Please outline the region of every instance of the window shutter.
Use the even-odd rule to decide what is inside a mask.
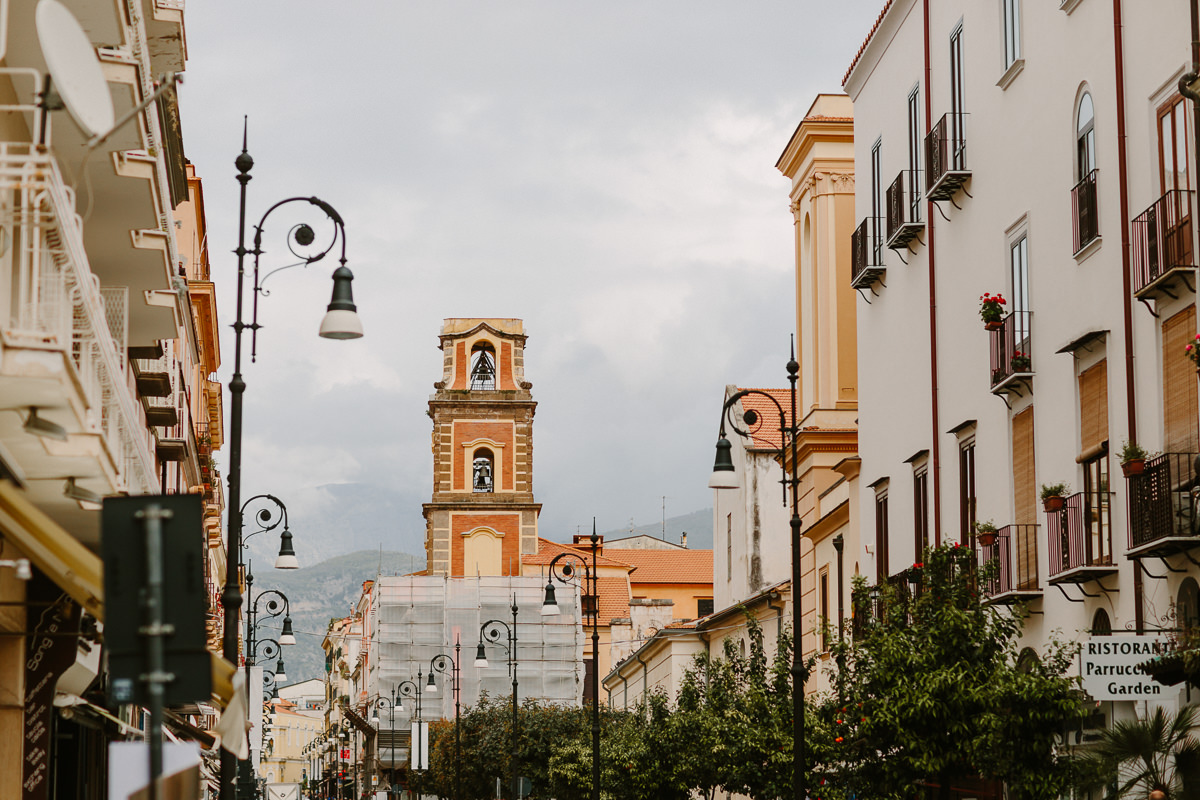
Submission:
[[[1200,450],[1200,433],[1198,429],[1197,400],[1197,383],[1195,367],[1187,357],[1185,349],[1195,335],[1196,319],[1194,306],[1189,307],[1162,323],[1163,359],[1164,452],[1185,453],[1194,453]]]
[[[1107,365],[1105,360],[1079,374],[1080,420],[1081,431],[1080,438],[1080,452],[1087,453],[1096,450],[1108,439]]]
[[[1015,524],[1022,525],[1030,525],[1037,524],[1037,495],[1034,466],[1034,429],[1033,408],[1030,407],[1012,417],[1012,460],[1013,472]]]

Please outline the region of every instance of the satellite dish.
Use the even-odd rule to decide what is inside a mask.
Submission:
[[[40,0],[36,10],[35,20],[39,40],[49,73],[58,93],[71,116],[81,129],[93,137],[108,132],[113,126],[115,119],[109,88],[91,42],[73,14],[59,0]]]

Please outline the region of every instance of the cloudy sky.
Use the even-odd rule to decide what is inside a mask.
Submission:
[[[243,115],[249,115],[249,151],[254,158],[248,216],[252,221],[284,197],[317,195],[344,217],[364,340],[331,343],[315,336],[330,291],[329,264],[272,277],[260,309],[259,362],[246,364],[244,494],[269,491],[287,500],[295,528],[305,508],[329,497],[312,489],[326,484],[365,483],[408,498],[394,523],[403,547],[421,547],[420,504],[431,488],[430,422],[425,407],[441,369],[437,338],[443,317],[521,317],[527,329],[526,373],[539,404],[535,424],[535,494],[543,506],[541,534],[564,539],[595,516],[602,530],[659,519],[689,512],[712,505],[708,481],[724,384],[783,386],[794,314],[789,183],[773,166],[815,93],[840,91],[840,79],[883,2],[879,0],[677,0],[529,1],[205,0],[187,4],[188,65],[181,95],[186,153],[204,179],[214,280],[223,287],[221,314],[232,323],[238,212],[234,159],[240,153]],[[289,263],[283,237],[294,223],[320,217],[277,211],[265,226],[263,271]],[[232,373],[231,337],[223,342],[222,382]]]

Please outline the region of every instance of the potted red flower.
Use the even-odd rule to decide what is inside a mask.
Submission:
[[[988,331],[1001,329],[1004,309],[1006,302],[1000,293],[993,295],[986,293],[980,297],[980,315]]]

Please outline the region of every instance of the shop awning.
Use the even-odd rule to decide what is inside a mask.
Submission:
[[[43,573],[97,620],[104,621],[103,572],[101,559],[29,501],[11,481],[0,479],[0,531]],[[213,696],[223,709],[233,694],[231,679],[237,667],[211,651]]]

